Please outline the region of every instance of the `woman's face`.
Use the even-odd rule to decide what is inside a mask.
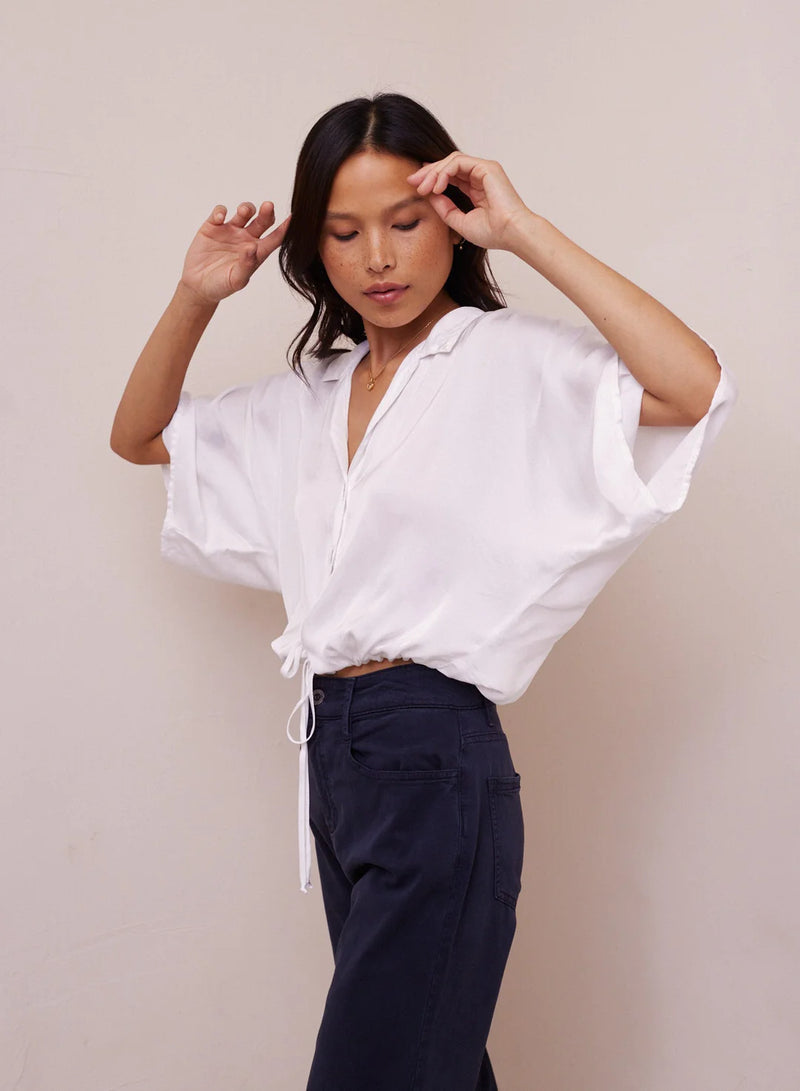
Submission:
[[[454,245],[461,237],[441,220],[426,197],[420,197],[406,178],[420,167],[418,162],[386,153],[367,151],[354,154],[343,163],[334,178],[320,240],[320,256],[332,286],[342,298],[362,316],[369,337],[370,327],[399,328],[421,316],[434,302],[437,308],[449,298],[442,290],[451,269]],[[380,283],[400,284],[404,290],[384,302],[369,292]]]

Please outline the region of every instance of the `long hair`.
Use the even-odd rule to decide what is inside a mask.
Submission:
[[[458,149],[456,144],[440,123],[424,106],[402,94],[383,92],[371,98],[361,97],[336,105],[319,118],[308,133],[299,154],[291,203],[291,219],[278,255],[281,274],[291,288],[311,303],[314,311],[308,321],[291,342],[286,356],[290,366],[306,381],[300,359],[317,326],[316,338],[307,355],[320,359],[350,350],[332,346],[340,335],[358,345],[366,336],[362,318],[332,287],[319,254],[319,244],[333,180],[341,164],[352,155],[366,150],[388,153],[419,162],[436,162]],[[491,272],[486,250],[466,241],[454,250],[452,267],[444,288],[457,305],[477,307],[487,311],[503,308],[507,304]],[[466,195],[453,184],[443,192],[464,213],[475,207]]]

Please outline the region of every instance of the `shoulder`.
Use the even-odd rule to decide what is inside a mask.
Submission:
[[[233,386],[221,392],[216,400],[222,404],[227,403],[231,406],[239,406],[243,412],[259,413],[277,411],[290,390],[292,382],[299,383],[299,379],[295,378],[289,370],[261,376],[252,383]]]
[[[558,361],[559,366],[568,369],[572,367],[582,368],[591,361],[599,365],[615,355],[614,349],[593,324],[530,313],[514,308],[505,308],[487,313],[482,320],[475,324],[475,335],[481,348],[506,357],[544,364]]]
[[[308,357],[301,359],[302,373],[288,365],[280,372],[264,376],[249,387],[242,389],[241,396],[247,401],[247,410],[252,421],[260,428],[276,428],[285,439],[297,435],[303,424],[317,419],[320,413],[324,413],[340,384],[336,381],[346,374],[353,358],[350,351],[340,354],[333,354],[320,358]]]
[[[465,329],[465,335],[459,342],[464,354],[478,361],[502,363],[509,368],[517,361],[529,368],[533,363],[543,365],[557,341],[579,335],[580,330],[573,330],[560,320],[510,307],[484,312]]]
[[[507,350],[519,347],[529,350],[534,346],[543,347],[549,344],[564,325],[559,320],[509,307],[505,307],[496,310],[484,312],[469,328],[469,339],[484,344],[493,343]]]
[[[254,408],[267,406],[286,407],[304,399],[305,393],[318,385],[325,372],[326,357],[324,361],[308,359],[302,361],[303,375],[288,365],[281,371],[263,376],[249,387],[243,388],[243,392]]]

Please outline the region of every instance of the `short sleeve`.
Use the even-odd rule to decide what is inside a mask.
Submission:
[[[695,425],[679,427],[639,426],[643,388],[612,347],[593,326],[579,327],[556,321],[545,364],[543,382],[551,404],[570,407],[564,419],[591,439],[589,446],[577,441],[574,451],[586,450],[585,465],[576,467],[583,475],[587,497],[596,490],[608,506],[609,532],[614,536],[657,524],[682,507],[695,471],[719,433],[739,395],[734,378],[710,344],[720,365],[720,377],[707,413]]]
[[[161,533],[161,553],[164,558],[208,577],[266,590],[280,591],[278,540],[280,453],[280,404],[284,375],[273,375],[252,386],[233,387],[214,397],[194,397],[184,390],[175,413],[161,435],[171,457],[163,469],[167,495],[167,509]]]

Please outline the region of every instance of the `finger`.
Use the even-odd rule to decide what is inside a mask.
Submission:
[[[446,167],[440,166],[432,166],[422,178],[417,187],[418,192],[423,196],[434,192],[441,193],[447,186],[449,178]]]
[[[228,273],[228,277],[229,285],[233,291],[237,291],[243,288],[248,282],[253,273],[258,266],[256,250],[255,244],[251,247],[248,247],[248,251],[242,255],[241,260],[231,266]]]
[[[430,203],[439,217],[451,228],[463,235],[465,234],[463,225],[467,218],[466,214],[459,209],[448,197],[438,194],[430,195]]]
[[[257,238],[274,222],[274,203],[267,201],[262,203],[257,214],[247,226],[246,229],[250,234]]]
[[[412,174],[407,176],[407,179],[411,184],[416,185],[425,177],[438,171],[445,165],[452,161],[456,157],[462,157],[463,153],[456,149],[447,156],[437,161],[431,162],[426,162],[416,171]]]
[[[237,206],[237,210],[229,221],[229,226],[240,227],[244,226],[256,210],[254,205],[250,202],[243,202]]]
[[[458,179],[469,181],[471,176],[471,168],[463,158],[454,160],[441,166],[436,173],[430,190],[431,194],[441,194],[450,184],[457,184]]]
[[[415,179],[421,180],[422,177],[433,164],[426,162],[425,161],[420,168],[412,174],[407,176],[407,180],[412,184],[416,184]]]
[[[225,205],[216,205],[209,216],[207,222],[216,225],[221,224],[224,220],[227,210]]]
[[[427,193],[442,193],[457,178],[469,181],[475,167],[479,165],[481,160],[456,151],[446,159],[430,165],[428,170],[417,187],[418,191],[423,195]]]
[[[459,149],[455,149],[444,157],[436,161],[424,161],[421,167],[414,173],[418,174],[427,169],[433,167],[437,168],[450,160],[455,156],[459,156],[463,154]]]
[[[409,177],[416,179],[413,183],[420,192],[424,194],[431,191],[439,176],[440,171],[444,165],[445,161],[440,161],[431,164],[427,164],[415,175]]]
[[[291,214],[267,235],[263,239],[259,239],[257,245],[257,260],[259,265],[275,250],[282,244],[291,219]]]

